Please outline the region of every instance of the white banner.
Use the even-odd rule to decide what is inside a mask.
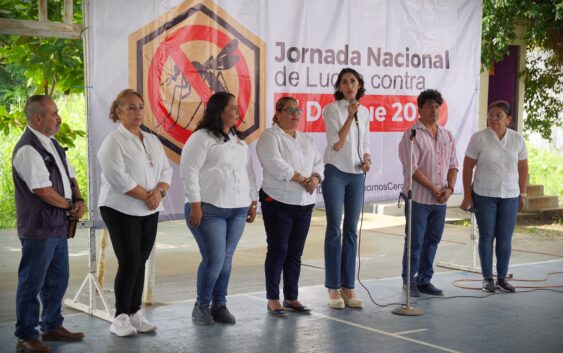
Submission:
[[[371,146],[373,166],[366,179],[366,201],[397,199],[403,180],[396,149],[401,135],[417,118],[416,98],[423,89],[439,89],[444,99],[439,123],[454,133],[460,164],[470,136],[477,128],[480,56],[481,1],[475,0],[297,0],[275,1],[260,0],[170,1],[145,0],[135,1],[97,0],[90,3],[89,53],[90,99],[89,137],[91,149],[90,158],[94,159],[104,137],[116,127],[108,118],[109,107],[117,92],[128,87],[136,89],[145,97],[145,129],[159,136],[174,167],[174,177],[161,219],[183,218],[183,190],[178,168],[180,150],[201,117],[206,99],[215,92],[226,90],[236,95],[241,113],[239,129],[245,132],[252,149],[263,130],[271,125],[275,102],[282,95],[292,95],[298,99],[300,107],[305,110],[301,128],[313,137],[322,152],[326,146],[322,108],[333,100],[334,84],[338,72],[345,67],[352,67],[364,76],[366,94],[360,101],[371,112]],[[92,169],[91,198],[97,199],[100,183],[100,171],[96,161]],[[255,157],[254,165],[260,186],[261,166]],[[95,210],[96,225],[101,226],[99,212]],[[317,200],[322,205],[320,189]]]

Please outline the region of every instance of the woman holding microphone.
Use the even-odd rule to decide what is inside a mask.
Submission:
[[[236,320],[226,307],[226,299],[233,254],[245,228],[245,222],[253,222],[256,215],[257,195],[256,184],[248,146],[236,129],[236,125],[239,120],[239,112],[236,98],[231,93],[219,92],[212,95],[207,104],[204,114],[195,131],[184,146],[181,156],[180,170],[186,196],[185,213],[186,221],[198,245],[202,257],[197,276],[197,298],[192,314],[192,320],[198,325],[209,325],[215,323],[235,324]]]
[[[327,226],[325,237],[325,285],[328,289],[329,297],[328,303],[331,308],[362,307],[362,302],[354,293],[355,275],[355,263],[357,248],[357,226],[362,207],[365,175],[370,170],[371,162],[369,147],[369,118],[367,109],[357,102],[365,93],[363,78],[358,72],[350,68],[345,68],[338,75],[334,96],[336,101],[326,106],[323,112],[326,129],[327,145],[324,156],[325,169],[322,190],[326,208]],[[344,220],[342,232],[340,226],[344,208]]]
[[[266,293],[268,301],[267,309],[270,314],[277,317],[286,317],[285,309],[300,313],[309,313],[311,310],[298,301],[298,282],[300,274],[301,259],[311,220],[312,212],[316,197],[315,191],[322,178],[322,157],[311,138],[297,129],[300,122],[301,110],[293,97],[282,97],[277,101],[273,125],[263,133],[256,147],[258,157],[263,167],[263,183],[260,192],[260,199],[267,239],[268,247],[265,263]],[[279,288],[282,273],[283,271],[283,307],[279,299]]]

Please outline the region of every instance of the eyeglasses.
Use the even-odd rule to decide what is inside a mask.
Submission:
[[[291,115],[299,115],[301,114],[303,110],[299,108],[293,108],[289,107],[281,110]]]

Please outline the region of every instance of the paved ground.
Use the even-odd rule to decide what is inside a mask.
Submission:
[[[251,326],[238,324],[233,328],[215,328],[211,331],[204,331],[192,326],[188,319],[195,294],[195,277],[199,256],[195,242],[182,221],[165,222],[160,225],[157,239],[156,262],[156,282],[153,305],[147,308],[163,329],[157,335],[155,345],[167,336],[171,341],[170,347],[161,351],[212,351],[204,348],[209,336],[233,337],[237,343],[245,332],[250,332],[254,343],[239,351],[260,352],[263,340],[272,340],[271,351],[338,351],[330,344],[340,333],[325,331],[328,327],[346,327],[342,334],[355,325],[339,322],[357,314],[348,310],[336,315],[326,308],[325,291],[322,286],[324,278],[323,243],[325,222],[323,210],[316,210],[303,258],[301,284],[303,301],[314,308],[316,314],[308,318],[298,318],[292,326],[264,320],[263,263],[265,254],[265,238],[261,218],[247,227],[235,255],[233,272],[229,289],[240,320],[249,321]],[[403,242],[404,218],[365,214],[361,242],[361,275],[379,303],[402,302],[399,276]],[[563,262],[553,261],[563,259],[563,236],[546,236],[540,234],[514,234],[511,271],[516,279],[528,276],[543,277],[552,267],[528,267],[520,265],[551,261],[560,272]],[[15,316],[15,292],[20,251],[19,241],[14,231],[0,231],[0,300],[5,304],[0,307],[0,342],[10,347],[16,343],[12,335]],[[87,331],[91,329],[105,342],[99,349],[93,349],[99,341],[88,341],[88,351],[160,351],[142,349],[148,338],[130,340],[132,346],[126,349],[107,333],[108,324],[65,307],[65,314],[72,325]],[[472,260],[471,247],[462,245],[469,240],[469,227],[448,225],[438,252],[437,261],[448,262],[457,255],[456,263],[470,265]],[[463,301],[467,308],[459,312],[457,304],[438,308],[438,301],[421,302],[425,309],[440,317],[446,314],[443,310],[450,310],[471,327],[483,330],[478,311],[486,314],[488,309],[504,301],[500,299]],[[551,313],[554,327],[562,327],[562,294],[549,292],[514,295],[515,315],[520,318],[534,310],[537,299],[552,304],[552,311],[542,307],[541,312]],[[68,296],[73,296],[87,273],[88,257],[87,231],[79,230],[77,237],[70,242],[71,274]],[[458,330],[445,347],[463,351],[474,351],[461,332],[468,328],[456,326],[449,319],[444,322],[433,319],[428,323],[445,331],[432,333],[443,338],[452,330]],[[451,284],[455,279],[474,278],[478,276],[437,267],[437,281],[447,294],[481,294],[481,292],[456,288]],[[383,316],[384,322],[395,321],[390,319],[389,308],[382,310],[368,303],[364,309],[369,315],[362,315],[351,321],[370,328]],[[116,263],[110,243],[106,255],[105,298],[113,305],[111,289]],[[510,342],[510,334],[504,342],[508,345],[497,348],[492,340],[489,348],[480,351],[509,351],[500,348],[523,348],[527,346]],[[415,349],[400,345],[381,351],[431,351],[435,349],[417,343]],[[385,328],[378,344],[387,345],[390,332],[411,330],[407,327]],[[189,337],[169,335],[163,332],[182,332],[187,327],[193,332]],[[562,342],[552,339],[549,329],[543,337],[548,345]],[[304,337],[300,331],[311,325],[318,327],[309,333],[313,336]],[[493,331],[480,332],[482,339],[495,339]],[[563,277],[552,277],[550,284],[563,284]],[[361,345],[351,351],[378,351]],[[68,345],[62,351],[81,351],[78,346]],[[449,215],[455,218],[464,215],[455,210],[450,210]],[[367,301],[367,293],[358,286],[359,295]],[[285,337],[293,342],[289,350],[285,350]],[[237,351],[230,347],[221,346],[217,351]],[[495,329],[503,325],[492,319],[491,324]],[[170,316],[170,320],[162,320],[160,314]],[[505,323],[509,325],[513,319],[509,314]],[[345,341],[354,342],[353,335]],[[479,284],[469,282],[470,287]],[[542,317],[533,317],[540,322]],[[420,322],[428,319],[414,319]],[[278,338],[278,329],[282,330]]]

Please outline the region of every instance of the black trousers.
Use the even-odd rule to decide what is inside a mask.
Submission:
[[[265,229],[267,236],[267,253],[265,263],[265,271],[267,299],[279,300],[279,285],[283,271],[283,293],[286,300],[298,300],[298,283],[301,265],[301,258],[310,225],[314,204],[305,206],[291,205],[276,201],[260,190],[260,199]]]
[[[100,207],[101,215],[108,229],[114,251],[118,261],[118,268],[114,283],[116,316],[123,313],[128,314],[136,313],[141,308],[144,283],[145,264],[155,243],[159,212],[146,216],[134,216],[123,213],[109,207]]]

